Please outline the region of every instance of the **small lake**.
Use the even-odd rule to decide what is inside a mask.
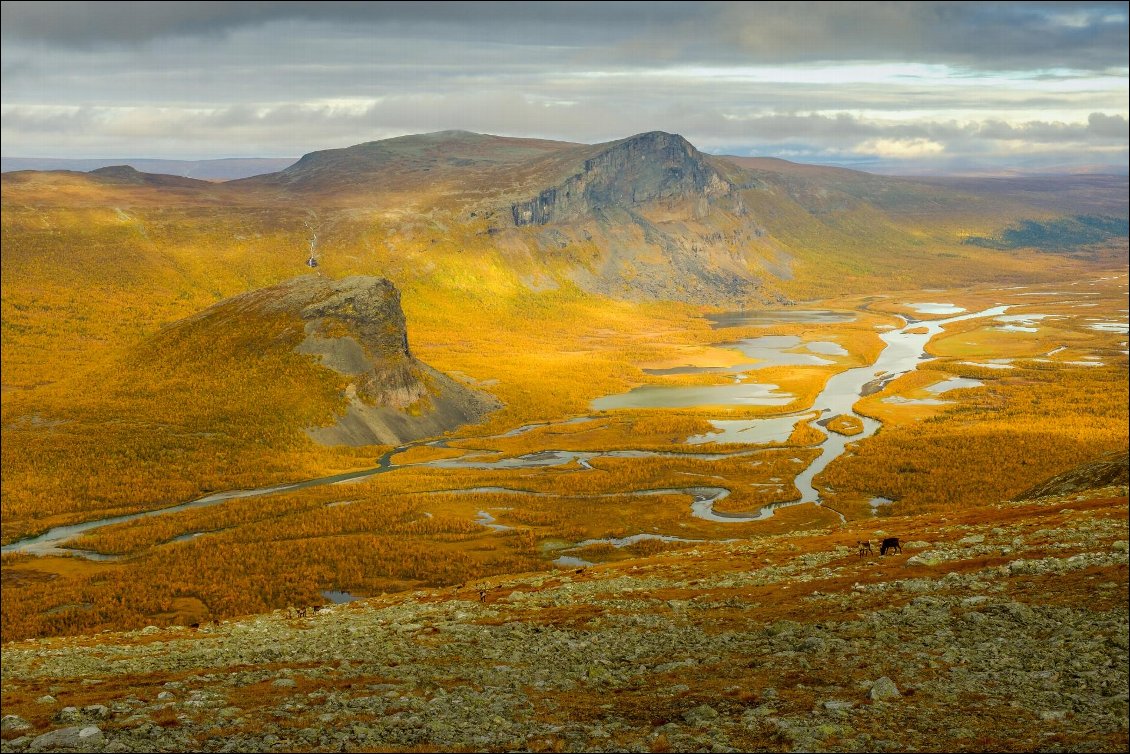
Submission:
[[[855,321],[856,317],[855,313],[829,310],[752,310],[725,312],[706,315],[706,319],[710,321],[713,328],[718,329],[731,327],[748,326],[768,327],[780,324],[804,323],[823,324],[845,323]]]
[[[354,595],[347,591],[333,590],[323,590],[320,593],[323,598],[334,604],[343,604],[356,601],[363,598]]]
[[[790,403],[795,398],[792,394],[781,391],[777,385],[766,383],[740,383],[728,385],[691,386],[666,386],[648,385],[635,388],[627,393],[600,397],[591,403],[593,410],[604,410],[642,408],[685,408],[709,406],[781,406]]]
[[[917,313],[932,314],[958,314],[966,311],[965,308],[949,303],[905,303],[904,305],[910,308]]]
[[[747,420],[713,420],[709,422],[719,431],[688,437],[686,444],[701,444],[713,442],[727,444],[747,443],[752,444],[781,443],[786,442],[794,430],[796,424],[804,416],[814,415],[810,412],[803,415],[794,415]]]
[[[654,375],[717,374],[735,374],[774,366],[822,366],[836,363],[818,355],[846,356],[849,352],[837,343],[829,341],[806,342],[796,336],[764,336],[732,342],[717,343],[714,347],[735,350],[756,361],[729,366],[684,366],[669,368],[649,368],[642,370],[647,374]]]
[[[952,390],[970,388],[983,386],[983,382],[975,379],[959,377],[954,377],[936,383],[927,387],[927,391],[934,394],[942,394]]]

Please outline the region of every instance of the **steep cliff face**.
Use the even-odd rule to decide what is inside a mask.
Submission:
[[[705,198],[727,194],[734,188],[705,160],[703,155],[681,136],[660,132],[648,132],[614,143],[602,151],[584,160],[579,171],[559,185],[543,190],[535,197],[512,204],[511,211],[515,226],[542,225],[555,220],[579,217],[607,207],[625,207],[663,199]]]
[[[399,291],[386,279],[358,276],[335,281],[311,274],[247,295],[269,311],[293,314],[302,322],[304,337],[294,350],[315,357],[321,365],[346,377],[347,412],[332,426],[306,428],[307,434],[317,442],[329,445],[395,444],[442,433],[465,423],[477,421],[486,413],[501,406],[493,397],[470,389],[414,358],[409,347]]]

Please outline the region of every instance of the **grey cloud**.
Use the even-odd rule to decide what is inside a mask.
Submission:
[[[584,49],[588,56],[609,62],[719,61],[773,63],[815,60],[929,60],[989,68],[1061,66],[1094,70],[1125,65],[1128,40],[1126,4],[1118,2],[1042,3],[988,2],[788,2],[766,3],[716,2],[695,3],[561,2],[516,3],[214,2],[5,2],[2,9],[4,39],[35,40],[55,46],[96,47],[108,44],[138,44],[176,37],[222,37],[235,31],[287,22],[360,30],[377,36],[489,41],[507,44],[559,45]]]
[[[585,29],[599,37],[619,30],[671,24],[692,17],[704,10],[691,4],[670,2],[639,3],[625,2],[506,2],[484,3],[454,2],[5,2],[3,6],[3,32],[5,37],[35,39],[62,45],[87,46],[109,43],[139,43],[167,37],[221,35],[241,28],[290,21],[374,27],[396,30],[425,28],[449,37],[498,38],[521,32],[544,40]]]
[[[771,10],[757,3],[733,4],[721,13],[716,33],[754,60],[837,60],[850,59],[935,61],[989,68],[1072,67],[1095,70],[1125,65],[1128,34],[1126,3],[910,2],[787,2],[774,4]]]

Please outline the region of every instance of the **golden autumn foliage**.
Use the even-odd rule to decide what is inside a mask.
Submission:
[[[69,544],[122,559],[50,565],[20,556],[4,556],[3,631],[6,639],[188,621],[189,614],[220,618],[321,601],[324,589],[367,595],[425,585],[454,585],[484,575],[543,569],[561,552],[598,561],[644,555],[691,544],[645,540],[621,549],[602,543],[573,552],[576,542],[645,533],[711,540],[838,523],[828,510],[796,505],[758,523],[714,523],[690,516],[691,487],[729,489],[715,510],[734,514],[801,498],[793,480],[820,451],[816,415],[801,419],[786,442],[763,446],[686,445],[686,437],[710,433],[712,420],[754,418],[807,409],[833,373],[873,363],[882,346],[877,327],[902,324],[896,317],[922,280],[855,238],[846,219],[834,239],[849,245],[826,280],[812,271],[832,242],[802,232],[783,240],[802,250],[798,276],[780,287],[797,298],[873,290],[889,297],[846,298],[812,304],[856,312],[852,323],[711,329],[699,305],[620,301],[583,292],[567,273],[593,250],[574,246],[525,260],[483,246],[478,227],[446,228],[356,210],[325,232],[321,271],[332,276],[385,274],[401,288],[412,350],[421,360],[504,403],[479,426],[452,432],[446,447],[414,446],[392,459],[404,467],[351,484],[240,499],[98,529]],[[388,447],[328,448],[312,443],[302,429],[332,423],[344,408],[341,378],[295,350],[303,325],[282,315],[195,316],[218,299],[305,273],[306,229],[293,208],[106,206],[106,198],[67,184],[74,207],[5,201],[3,213],[3,538],[5,542],[61,524],[182,503],[214,490],[250,488],[372,467]],[[1034,333],[1009,334],[981,321],[957,322],[929,344],[930,361],[855,406],[885,424],[816,478],[830,506],[852,518],[871,514],[861,502],[879,494],[897,501],[888,515],[992,503],[1127,441],[1125,335],[1090,330],[1084,315],[1113,319],[1126,304],[1114,282],[1085,310],[1066,304],[1036,309],[1057,316]],[[653,375],[644,367],[731,366],[742,358],[719,343],[771,334],[837,342],[848,352],[826,366],[760,368],[755,377],[792,395],[788,405],[593,412],[592,400],[643,385],[723,384],[728,374]],[[584,452],[647,450],[665,455],[644,457],[593,456],[583,465],[504,469],[441,468],[419,464],[481,452],[487,461],[550,450]],[[882,403],[884,397],[913,395],[951,374],[976,378],[987,384],[947,396],[948,405],[925,408]],[[919,259],[936,282],[964,281],[989,252],[962,248],[953,270],[924,248]],[[973,312],[1004,299],[1031,308],[1032,300],[988,286],[952,292],[951,300]],[[1017,253],[991,275],[1008,284],[1037,269],[1035,256]],[[1066,357],[1034,362],[1062,345],[1072,360],[1099,353],[1103,367],[1071,367]],[[1084,269],[1084,261],[1055,259],[1039,275]],[[1007,371],[961,363],[990,358],[1017,358]],[[850,435],[859,421],[841,415],[827,428]],[[480,511],[508,530],[483,527]],[[738,453],[716,460],[697,456],[720,451]]]

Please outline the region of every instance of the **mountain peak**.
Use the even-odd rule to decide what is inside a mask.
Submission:
[[[729,193],[732,187],[691,143],[679,135],[656,130],[594,147],[577,172],[558,185],[544,190],[531,199],[514,203],[511,208],[515,226],[545,224],[553,220],[573,217],[608,208],[623,208],[652,201],[707,198]]]

